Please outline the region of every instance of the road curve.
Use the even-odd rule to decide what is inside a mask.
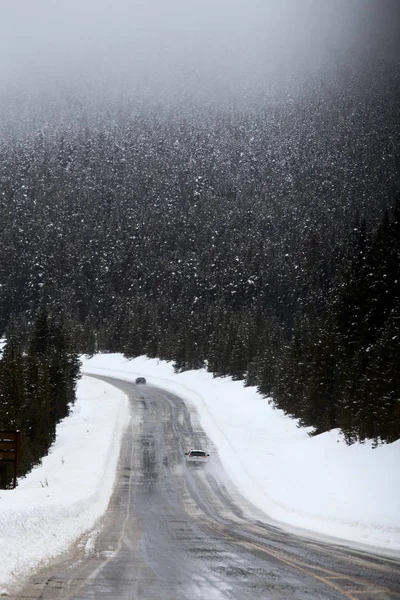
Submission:
[[[180,398],[160,389],[146,385],[140,386],[110,378],[98,377],[122,390],[129,396],[132,408],[132,419],[123,440],[116,485],[109,507],[98,528],[62,557],[38,572],[11,599],[137,600],[284,600],[299,599],[400,600],[400,560],[372,555],[361,551],[295,536],[263,522],[230,483],[219,462],[217,453],[201,429],[196,416]],[[190,447],[207,447],[211,455],[209,465],[201,469],[185,467],[184,450]]]

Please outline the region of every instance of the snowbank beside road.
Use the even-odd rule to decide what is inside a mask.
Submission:
[[[175,375],[171,363],[143,357],[129,360],[120,355],[97,355],[83,361],[83,370],[88,373],[100,373],[132,381],[138,376],[145,376],[150,383],[180,395],[198,412],[202,426],[217,448],[221,460],[231,479],[248,499],[269,517],[289,526],[302,528],[323,535],[333,536],[345,540],[400,551],[400,479],[398,475],[400,460],[400,441],[374,449],[370,443],[346,445],[336,430],[311,438],[307,429],[298,427],[296,422],[274,408],[253,388],[244,388],[242,382],[235,382],[228,378],[215,378],[205,371],[190,371]]]
[[[175,374],[170,363],[142,357],[129,361],[120,355],[98,355],[83,360],[83,370],[88,373],[101,374],[132,381],[138,376],[145,376],[149,383],[174,392],[187,400],[217,450],[224,467],[242,494],[269,518],[276,519],[286,526],[305,528],[312,532],[338,537],[351,542],[359,542],[398,553],[400,549],[400,487],[398,472],[400,441],[373,450],[370,444],[346,446],[335,431],[312,438],[291,419],[273,408],[256,391],[228,378],[214,378],[204,370]],[[129,421],[128,399],[118,390],[99,380],[83,377],[78,386],[78,398],[71,415],[58,425],[56,441],[42,464],[20,481],[17,490],[0,490],[0,593],[19,579],[26,576],[42,562],[64,551],[85,532],[91,530],[108,505],[114,482],[122,433]]]
[[[16,490],[0,490],[0,596],[3,587],[17,581],[22,576],[26,576],[43,561],[62,552],[83,533],[90,530],[108,506],[114,483],[122,433],[129,420],[129,404],[125,395],[111,386],[96,379],[84,377],[78,384],[77,399],[71,414],[57,426],[56,441],[40,465],[24,478],[19,479]]]

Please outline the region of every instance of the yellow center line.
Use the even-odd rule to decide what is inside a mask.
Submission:
[[[230,534],[225,528],[212,525],[203,519],[199,519],[208,527],[223,536],[231,542],[257,550],[269,555],[279,561],[323,583],[341,594],[349,600],[360,600],[356,596],[363,594],[395,593],[388,589],[380,586],[377,586],[359,578],[341,574],[317,565],[313,566],[305,563],[281,552],[270,549],[256,543],[238,539]],[[368,589],[362,590],[346,589],[332,582],[336,579],[349,581],[349,585],[361,585]],[[324,576],[318,575],[314,571],[324,572]]]
[[[250,547],[265,553],[288,565],[305,574],[306,574],[319,581],[338,592],[350,600],[357,600],[355,596],[350,593],[339,586],[330,581],[328,578],[317,575],[308,569],[301,566],[297,563],[295,561],[284,558],[277,553],[257,544],[249,542],[238,542],[245,546]]]
[[[369,590],[364,590],[360,591],[356,590],[347,590],[358,595],[365,594],[380,594],[384,592],[384,590],[380,589],[373,590],[367,589]]]

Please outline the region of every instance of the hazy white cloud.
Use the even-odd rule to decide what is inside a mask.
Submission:
[[[283,81],[308,72],[322,70],[350,47],[362,30],[370,0],[250,0],[1,0],[0,43],[0,81],[4,87],[7,83],[27,79],[37,81],[78,77],[89,77],[104,81],[115,78],[159,84],[185,79],[209,84],[223,82],[234,86],[247,81]]]

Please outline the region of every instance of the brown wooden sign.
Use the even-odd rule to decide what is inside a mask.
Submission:
[[[7,451],[16,451],[17,441],[18,440],[4,440],[0,438],[0,451],[4,450]],[[0,435],[1,437],[1,432]]]
[[[17,440],[21,432],[17,431],[0,431],[0,440],[6,442],[13,441]]]
[[[17,468],[19,458],[20,438],[20,431],[0,431],[0,463],[5,462],[10,462],[14,464],[13,488],[17,487],[16,486],[16,482]]]
[[[16,457],[16,455],[15,451],[4,451],[0,450],[0,461],[7,461],[14,462]]]

